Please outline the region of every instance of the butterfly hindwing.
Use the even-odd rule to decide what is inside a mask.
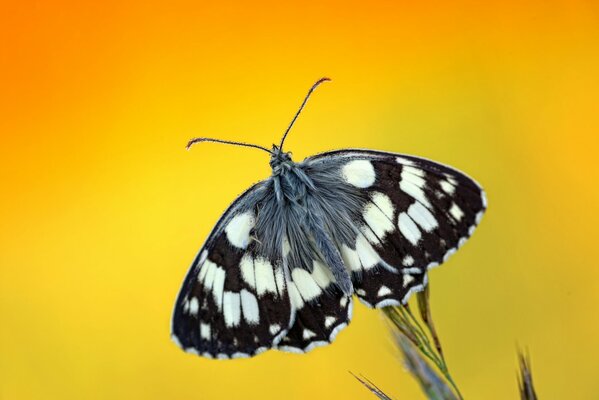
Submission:
[[[320,262],[314,261],[311,272],[301,268],[293,268],[290,275],[289,290],[292,304],[295,310],[295,320],[293,325],[279,344],[278,348],[285,351],[299,353],[310,351],[311,349],[331,343],[339,332],[350,323],[352,312],[352,301],[351,296],[344,295],[333,283],[334,279],[327,266]]]
[[[184,282],[175,306],[172,327],[172,339],[186,351],[213,358],[235,358],[252,356],[276,345],[288,330],[292,317],[292,312],[283,269],[279,261],[265,256],[261,251],[260,244],[252,238],[258,208],[263,200],[261,194],[264,189],[259,183],[238,198],[219,221],[193,263]]]
[[[412,292],[421,290],[426,283],[428,269],[441,264],[467,240],[480,220],[486,208],[484,193],[478,184],[461,172],[434,162],[416,157],[365,150],[342,150],[321,154],[305,161],[313,169],[327,169],[361,193],[362,200],[360,214],[355,224],[358,232],[353,243],[339,245],[346,266],[351,270],[355,292],[362,301],[373,308],[405,303]]]

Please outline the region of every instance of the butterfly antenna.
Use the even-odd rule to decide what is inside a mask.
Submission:
[[[189,141],[185,149],[189,150],[195,143],[206,142],[210,142],[226,144],[260,149],[272,155],[272,152],[266,148],[258,145],[241,142],[222,140],[218,139],[199,137],[201,138],[194,138]]]
[[[299,109],[293,118],[290,124],[284,134],[281,141],[279,148],[282,150],[284,142],[288,134],[304,107],[313,91],[322,83],[331,80],[330,78],[324,77],[314,83],[308,92],[303,101]]]

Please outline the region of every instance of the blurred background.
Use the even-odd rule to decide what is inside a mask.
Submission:
[[[317,90],[286,143],[297,161],[317,152],[348,146],[419,155],[455,166],[477,179],[488,191],[489,209],[474,237],[446,265],[431,272],[433,313],[450,368],[466,399],[517,399],[516,347],[529,349],[537,392],[544,399],[590,399],[599,396],[596,306],[599,299],[597,259],[599,87],[599,5],[593,1],[417,2],[236,2],[223,1],[109,2],[52,1],[3,1],[0,14],[0,186],[0,308],[0,395],[3,399],[326,398],[374,398],[348,372],[363,374],[397,399],[422,399],[418,386],[402,366],[380,314],[356,304],[353,323],[338,336],[334,344],[301,356],[272,351],[250,360],[215,362],[182,353],[169,339],[170,316],[175,297],[190,263],[222,211],[246,186],[269,175],[268,156],[255,150],[207,144],[184,151],[188,138],[204,135],[270,146],[279,139],[310,85],[323,75],[334,79]]]

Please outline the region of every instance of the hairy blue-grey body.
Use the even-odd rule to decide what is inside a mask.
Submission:
[[[262,253],[272,260],[284,260],[286,270],[301,268],[312,273],[313,261],[320,261],[329,268],[338,287],[346,294],[351,294],[353,289],[350,275],[344,264],[338,248],[343,243],[353,248],[358,229],[352,222],[358,220],[364,199],[357,189],[345,184],[333,172],[338,168],[322,169],[312,168],[311,162],[295,163],[291,160],[289,153],[283,153],[275,146],[270,164],[273,170],[272,176],[266,181],[261,207],[258,211],[254,232]],[[288,245],[288,254],[281,254]]]
[[[247,190],[242,203],[232,205],[230,211],[217,225],[217,229],[225,227],[229,219],[238,213],[245,211],[248,206],[257,205],[256,220],[251,239],[256,242],[257,252],[267,259],[282,263],[287,274],[295,268],[302,268],[312,273],[314,261],[319,261],[328,267],[335,279],[335,283],[344,294],[351,295],[353,290],[350,273],[343,262],[339,249],[342,243],[353,249],[359,227],[354,223],[360,219],[361,210],[366,199],[364,193],[340,180],[338,175],[343,159],[325,169],[315,166],[310,158],[300,163],[293,162],[289,153],[283,153],[274,145],[270,164],[273,172],[270,177]],[[218,231],[214,231],[212,237],[218,236]],[[286,245],[288,248],[287,253],[283,254]]]

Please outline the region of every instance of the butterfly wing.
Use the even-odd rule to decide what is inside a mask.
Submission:
[[[298,166],[314,187],[301,200],[279,208],[272,179],[255,185],[238,198],[220,219],[193,263],[176,302],[172,326],[172,335],[175,342],[186,351],[209,357],[228,358],[251,356],[273,347],[288,351],[303,352],[328,343],[350,322],[352,307],[351,297],[347,294],[351,286],[339,285],[339,268],[349,270],[354,291],[363,302],[374,308],[405,303],[412,292],[422,289],[427,282],[427,270],[446,260],[472,233],[486,207],[484,192],[474,181],[458,171],[427,160],[409,156],[364,150],[341,150],[309,158]]]
[[[351,296],[345,295],[333,284],[334,278],[331,274],[329,267],[319,262],[314,262],[311,274],[301,268],[291,268],[291,274],[289,284],[292,305],[294,309],[295,319],[289,330],[278,345],[279,350],[296,353],[304,353],[318,347],[332,343],[338,333],[348,325],[351,319],[353,306]]]
[[[309,176],[332,175],[357,191],[361,199],[357,216],[355,220],[356,233],[351,243],[338,243],[345,264],[351,271],[355,292],[362,302],[372,307],[381,307],[405,303],[413,292],[421,290],[427,282],[427,271],[447,260],[471,235],[486,209],[486,201],[484,191],[475,181],[455,169],[424,159],[411,156],[366,150],[341,150],[321,154],[307,159],[301,164]]]
[[[279,260],[265,254],[253,235],[259,211],[272,192],[267,181],[254,185],[239,197],[222,216],[192,264],[176,301],[172,322],[172,340],[187,352],[213,358],[236,358],[252,356],[276,345],[286,333],[293,319],[293,315],[285,278],[285,273]]]

